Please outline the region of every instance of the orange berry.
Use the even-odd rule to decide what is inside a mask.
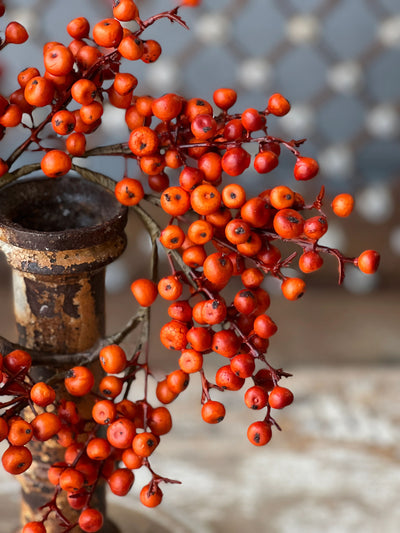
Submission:
[[[168,404],[175,400],[178,395],[179,394],[175,393],[169,389],[166,378],[163,380],[157,383],[156,390],[156,394],[157,398],[160,402],[164,404]]]
[[[120,418],[110,424],[107,429],[107,439],[111,445],[119,449],[125,449],[131,447],[134,438],[136,433],[136,427],[133,422],[126,418]]]
[[[30,79],[26,84],[24,90],[24,96],[26,101],[31,105],[37,107],[43,107],[50,104],[53,99],[55,91],[53,83],[44,77],[37,76]]]
[[[233,176],[237,176],[241,174],[248,168],[250,164],[251,158],[250,154],[245,150],[241,146],[236,147],[227,149],[222,158],[221,162],[222,168],[228,175]]]
[[[0,125],[4,127],[14,127],[18,126],[21,122],[22,118],[22,111],[18,105],[11,103],[3,114],[0,118]]]
[[[112,85],[107,91],[108,96],[108,100],[111,105],[119,109],[127,109],[131,106],[132,102],[132,95],[131,91],[126,94],[122,95],[114,89],[114,85]]]
[[[88,20],[84,17],[77,17],[69,22],[66,27],[68,34],[74,39],[82,39],[88,37],[90,26]]]
[[[132,178],[125,177],[115,185],[115,195],[120,203],[126,206],[132,206],[136,205],[143,199],[144,195],[144,190],[142,185],[140,181],[136,179]]]
[[[162,192],[160,202],[161,200],[161,206],[164,211],[172,216],[180,216],[186,213],[190,207],[190,197],[187,191],[186,191],[181,187],[172,186],[174,187],[169,187]]]
[[[46,533],[46,529],[43,523],[41,522],[34,521],[34,522],[31,521],[26,524],[23,528],[21,533]]]
[[[268,403],[268,394],[266,390],[262,387],[256,385],[251,387],[247,390],[245,394],[244,399],[246,406],[251,409],[256,410],[263,409]]]
[[[117,410],[115,404],[110,400],[98,400],[94,405],[92,409],[92,417],[96,423],[103,425],[107,425],[113,422],[117,415]]]
[[[148,307],[152,305],[156,298],[158,294],[157,285],[151,280],[146,279],[142,278],[134,281],[131,285],[131,290],[134,296],[138,302],[142,307]]]
[[[102,115],[104,111],[103,106],[100,102],[94,101],[87,105],[82,106],[79,110],[80,116],[82,120],[85,124],[91,125],[98,122]]]
[[[373,250],[366,250],[355,260],[355,264],[356,264],[362,273],[369,274],[374,274],[377,270],[379,265],[380,259],[380,254]]]
[[[247,432],[247,436],[249,440],[253,445],[258,446],[262,446],[267,444],[271,440],[272,434],[271,425],[263,421],[258,421],[260,422],[255,422],[250,425]]]
[[[249,108],[242,112],[241,121],[244,128],[249,132],[258,131],[256,130],[261,130],[265,127],[266,121],[266,117],[254,108]]]
[[[85,45],[80,47],[76,55],[76,60],[80,68],[84,71],[88,70],[101,58],[103,54],[96,46]]]
[[[94,384],[94,378],[93,374],[87,367],[81,366],[76,366],[69,370],[64,380],[65,386],[69,394],[76,396],[84,396],[88,394],[91,390]]]
[[[223,188],[222,193],[222,200],[225,206],[231,209],[237,209],[241,208],[244,204],[246,200],[246,193],[243,187],[238,184],[229,184]]]
[[[224,284],[226,285],[232,275],[233,271],[233,267],[229,257],[222,253],[216,252],[208,256],[203,265],[203,271],[206,278],[213,283],[217,285]]]
[[[227,308],[225,302],[222,298],[216,298],[204,301],[201,310],[201,314],[202,322],[199,321],[199,323],[204,323],[209,325],[213,325],[222,323],[225,319],[227,315]]]
[[[195,188],[191,194],[190,199],[192,209],[197,213],[204,216],[209,215],[215,212],[219,209],[221,202],[221,196],[219,192],[213,185],[209,184],[203,184]]]
[[[240,338],[237,336],[233,330],[222,330],[214,333],[212,343],[212,350],[217,353],[225,357],[230,358],[237,354],[239,350],[241,342]]]
[[[118,468],[107,478],[107,482],[109,486],[112,493],[118,496],[125,496],[130,490],[134,482],[134,475],[129,468]]]
[[[202,353],[192,349],[186,349],[182,351],[182,352],[178,362],[180,369],[184,372],[188,374],[197,372],[202,369],[203,363],[203,358]]]
[[[13,21],[8,24],[5,30],[5,41],[9,43],[16,44],[21,44],[25,42],[29,37],[28,33],[24,26],[17,22]]]
[[[157,135],[153,130],[148,127],[144,126],[133,129],[130,135],[128,144],[131,151],[137,156],[151,155],[157,151],[159,143]]]
[[[55,132],[60,135],[66,135],[71,133],[74,129],[76,122],[75,117],[73,113],[67,110],[60,110],[53,115],[52,120],[52,126]]]
[[[175,225],[169,225],[163,229],[161,233],[159,238],[161,243],[165,248],[170,249],[176,249],[181,247],[185,239],[185,234],[183,230],[179,226]]]
[[[40,441],[45,441],[51,438],[57,434],[61,428],[61,421],[59,417],[54,413],[49,412],[45,412],[38,415],[32,420],[31,424],[33,429],[34,438]]]
[[[264,278],[263,273],[258,268],[252,267],[252,268],[245,269],[241,275],[241,281],[245,287],[251,289],[258,288],[261,284]]]
[[[151,39],[143,42],[143,54],[141,60],[145,63],[153,63],[158,59],[161,54],[162,50],[160,44],[156,41]]]
[[[345,217],[349,216],[352,212],[354,207],[354,199],[352,195],[347,193],[343,193],[336,196],[333,200],[331,204],[333,211],[337,216],[341,217]]]
[[[86,452],[89,458],[98,461],[98,460],[102,461],[106,459],[110,456],[111,452],[111,445],[106,439],[102,438],[92,438],[87,445]]]
[[[43,382],[37,382],[32,388],[30,392],[30,397],[33,402],[37,405],[42,406],[40,407],[45,407],[53,403],[56,397],[56,393],[54,389],[49,385]]]
[[[252,376],[255,369],[255,361],[253,356],[249,354],[245,353],[241,353],[234,356],[230,361],[230,365],[231,369],[238,377],[245,378]]]
[[[319,166],[316,160],[312,158],[308,157],[298,157],[294,169],[294,175],[295,179],[303,181],[312,179],[316,176],[319,170]]]
[[[210,400],[203,404],[201,412],[202,419],[206,422],[210,424],[216,424],[221,422],[225,417],[226,411],[224,406],[221,402]]]
[[[241,219],[236,218],[227,223],[225,230],[225,236],[229,242],[236,245],[245,243],[249,238],[251,233],[251,229],[248,223]]]
[[[127,364],[127,360],[125,352],[119,345],[112,344],[104,347],[100,351],[99,357],[101,365],[105,372],[112,374],[117,374],[125,370]]]
[[[300,278],[292,277],[294,278],[288,278],[283,281],[281,285],[281,289],[284,296],[289,300],[293,301],[298,299],[303,296],[306,287],[306,283]]]
[[[86,138],[84,134],[80,132],[76,132],[69,135],[66,140],[66,148],[69,153],[73,156],[81,156],[85,153],[86,149]]]
[[[161,406],[151,410],[150,416],[148,418],[148,424],[151,431],[153,435],[159,436],[163,435],[167,433],[171,430],[172,426],[172,420],[171,415],[169,411],[166,407]]]
[[[244,385],[245,379],[238,376],[234,373],[229,365],[225,365],[220,367],[217,372],[215,378],[215,382],[217,386],[221,387],[226,390],[235,391],[240,390],[243,385]]]
[[[237,99],[237,94],[235,90],[228,88],[220,88],[215,90],[213,94],[213,99],[215,104],[221,109],[225,111],[227,110],[235,104]]]
[[[72,53],[68,48],[63,45],[57,45],[52,48],[44,53],[44,57],[43,57],[45,69],[51,74],[57,76],[63,76],[68,74],[72,71],[74,63],[74,57]]]
[[[119,2],[115,2],[113,9],[113,16],[118,20],[126,22],[133,20],[138,17],[138,9],[135,3],[131,0],[119,0]]]
[[[71,158],[66,152],[59,150],[51,150],[42,157],[41,163],[41,168],[44,174],[52,178],[58,177],[62,176],[66,174],[70,171],[72,164]]]
[[[121,24],[116,20],[112,18],[107,18],[97,23],[93,28],[93,38],[97,45],[106,48],[113,48],[117,47],[120,43],[123,36],[123,30]]]
[[[99,392],[108,398],[114,399],[122,392],[123,384],[124,383],[122,379],[116,376],[109,375],[102,378],[99,384]]]
[[[278,328],[273,320],[267,315],[261,314],[255,319],[253,325],[255,333],[260,337],[264,339],[267,339],[276,333]]]
[[[10,444],[14,446],[22,446],[28,443],[32,439],[33,435],[33,429],[31,424],[22,419],[18,418],[10,421],[8,434],[7,438]]]
[[[241,218],[247,222],[252,226],[258,228],[267,225],[270,221],[273,215],[274,211],[266,200],[260,197],[255,197],[250,199],[243,204],[241,208],[240,213]]]
[[[162,344],[167,348],[173,350],[181,350],[185,349],[187,344],[187,340],[186,336],[188,329],[185,325],[177,321],[174,320],[169,322],[162,327],[160,331],[160,339]]]
[[[139,113],[139,112],[136,105],[131,105],[126,109],[125,116],[125,121],[129,129],[132,130],[144,126],[145,120],[145,116]]]
[[[40,73],[38,69],[34,67],[29,67],[21,71],[18,75],[18,82],[21,88],[25,88],[25,87],[29,80],[33,79],[32,78],[40,76]]]
[[[68,492],[77,492],[83,487],[84,483],[84,475],[75,468],[70,467],[65,469],[61,474],[59,480],[60,487],[64,490]]]
[[[277,167],[279,163],[279,159],[277,155],[273,152],[269,150],[264,151],[260,152],[255,156],[254,163],[254,168],[257,172],[262,174],[269,173]]]
[[[316,252],[312,250],[308,250],[310,251],[305,252],[300,256],[299,261],[299,267],[302,272],[306,273],[310,273],[315,271],[321,268],[323,264],[323,260],[321,256]]]
[[[303,232],[304,220],[300,213],[292,209],[282,209],[277,212],[274,218],[273,223],[274,228],[277,234],[281,237],[287,239],[293,239],[300,236]]]
[[[182,287],[182,283],[178,280],[176,276],[171,275],[163,278],[159,281],[157,288],[159,293],[161,297],[169,301],[176,300],[181,296],[183,288]]]
[[[286,186],[281,185],[273,188],[270,193],[270,202],[273,207],[277,209],[281,209],[288,208],[292,207],[295,201],[295,196],[293,192],[290,188]]]
[[[290,105],[289,101],[280,94],[275,92],[269,99],[267,107],[267,111],[272,114],[276,116],[283,116],[287,114],[290,110]]]
[[[150,432],[143,432],[135,435],[132,442],[132,449],[138,456],[143,457],[149,457],[157,446],[158,444],[157,438]]]
[[[155,483],[151,483],[144,486],[140,493],[140,500],[143,505],[150,508],[158,506],[162,500],[163,494],[160,488]]]
[[[2,463],[5,470],[9,473],[13,475],[18,475],[24,472],[31,466],[32,462],[32,455],[28,448],[24,446],[11,446],[2,454]]]
[[[85,508],[81,513],[78,520],[79,526],[85,533],[96,533],[102,528],[103,524],[103,516],[100,511],[90,508]]]
[[[118,51],[125,59],[133,61],[141,59],[143,55],[144,51],[144,45],[143,41],[139,38],[132,35],[128,35],[123,37],[118,46]]]
[[[125,466],[131,470],[140,468],[143,464],[144,458],[137,455],[132,449],[128,448],[122,451],[122,460]]]
[[[88,105],[92,103],[97,93],[97,88],[95,84],[91,80],[85,79],[80,79],[73,84],[71,88],[71,95],[74,100],[78,103],[82,105]]]
[[[294,397],[292,392],[288,389],[280,386],[276,386],[270,391],[268,402],[272,408],[277,409],[281,409],[289,405],[293,402]]]
[[[186,389],[189,383],[189,375],[181,369],[179,369],[170,373],[167,377],[167,384],[170,390],[175,393],[178,394],[182,392]]]
[[[319,215],[321,216],[316,216],[309,219],[305,220],[303,229],[304,233],[309,239],[316,240],[320,238],[325,234],[328,229],[328,225],[326,217]]]
[[[129,73],[116,73],[113,84],[115,91],[121,95],[125,95],[132,92],[136,87],[138,83],[137,78],[133,75]]]
[[[159,98],[153,100],[152,105],[152,111],[154,115],[161,120],[165,121],[169,121],[177,117],[182,110],[183,100],[181,97],[173,93],[169,93],[164,95]]]
[[[205,152],[198,160],[198,169],[202,171],[205,180],[211,182],[217,182],[221,179],[222,173],[221,157],[218,153],[212,152]]]

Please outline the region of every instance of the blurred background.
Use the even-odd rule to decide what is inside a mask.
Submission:
[[[357,209],[348,220],[339,220],[332,215],[324,244],[340,248],[346,255],[355,256],[367,248],[377,249],[382,255],[380,271],[372,277],[349,267],[343,287],[337,287],[336,263],[328,261],[322,272],[310,276],[306,296],[298,302],[284,302],[274,281],[265,280],[272,299],[270,314],[279,326],[279,333],[272,341],[268,354],[271,364],[294,373],[290,383],[298,401],[277,419],[285,431],[276,435],[268,449],[249,449],[244,432],[249,418],[238,394],[223,398],[231,414],[223,427],[209,428],[199,421],[199,386],[195,383],[171,408],[177,414],[175,432],[156,456],[162,470],[185,481],[184,488],[168,487],[164,511],[159,512],[158,532],[174,519],[173,531],[214,532],[241,532],[246,528],[271,533],[376,531],[399,532],[400,516],[397,498],[400,487],[399,424],[400,376],[399,363],[400,275],[400,6],[397,0],[203,0],[197,9],[182,8],[181,14],[191,31],[162,20],[149,29],[145,37],[159,40],[164,53],[155,64],[126,66],[140,79],[136,93],[158,95],[168,92],[211,99],[215,87],[235,87],[238,92],[237,113],[247,107],[265,108],[270,94],[280,92],[290,100],[293,110],[283,119],[268,118],[269,133],[289,139],[307,138],[301,153],[319,159],[321,177],[303,187],[292,179],[293,158],[288,155],[271,175],[259,175],[248,169],[245,185],[261,190],[284,182],[312,200],[323,182],[327,188],[327,205],[337,192],[353,192]],[[7,95],[16,89],[16,74],[29,65],[42,69],[41,51],[44,41],[58,40],[67,43],[66,22],[77,16],[86,16],[92,23],[111,15],[111,0],[9,0],[3,23],[15,19],[26,25],[31,37],[27,45],[6,47],[1,56],[0,93]],[[108,326],[111,332],[122,325],[135,307],[127,287],[134,278],[147,276],[147,261],[138,262],[138,256],[149,257],[147,237],[136,232],[137,220],[129,220],[130,243],[125,255],[107,270]],[[104,115],[105,130],[94,139],[92,145],[123,141],[127,138],[122,111],[109,108]],[[12,339],[15,335],[10,314],[11,298],[10,277],[7,267],[1,263],[0,333]],[[155,334],[152,351],[160,375],[176,367],[176,357],[161,347]],[[137,0],[142,19],[175,6],[171,0]],[[121,164],[101,161],[92,163],[119,180],[124,169]],[[0,156],[8,155],[14,133],[1,142]],[[157,321],[166,321],[162,305]]]

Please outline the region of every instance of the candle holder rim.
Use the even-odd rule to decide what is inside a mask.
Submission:
[[[102,186],[78,177],[68,175],[61,178],[34,177],[9,184],[0,190],[0,239],[12,245],[23,248],[41,251],[55,251],[80,249],[102,244],[120,235],[126,226],[128,209],[120,203],[111,192]],[[21,221],[21,217],[29,218],[29,210],[39,209],[41,203],[50,202],[50,207],[54,207],[58,203],[62,208],[62,198],[72,208],[74,196],[76,199],[75,211],[79,217],[77,206],[81,209],[82,214],[80,223],[75,220],[77,227],[71,227],[63,229],[47,230],[25,227]],[[87,211],[86,216],[97,219],[95,223],[88,221],[87,225],[81,223],[85,215],[83,211],[84,206]],[[53,222],[56,221],[55,213],[44,213],[45,216],[53,216]],[[83,207],[81,199],[85,199],[86,203]],[[27,213],[23,210],[28,207]]]

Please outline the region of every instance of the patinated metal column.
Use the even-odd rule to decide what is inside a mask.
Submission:
[[[80,354],[91,349],[105,334],[104,289],[105,266],[117,258],[126,246],[125,226],[127,217],[126,209],[117,202],[112,193],[96,185],[78,178],[64,177],[55,179],[39,178],[14,184],[0,191],[0,246],[13,270],[14,302],[19,341],[26,349],[40,354],[34,362],[35,379],[47,379],[57,372],[82,362]],[[22,523],[38,518],[37,509],[51,499],[55,488],[47,481],[47,468],[50,463],[63,460],[64,450],[52,439],[44,443],[32,441],[31,448],[34,458],[33,466],[21,477],[22,493]],[[99,509],[105,510],[104,487],[100,485],[93,499]],[[91,413],[92,400],[86,397],[79,402],[79,408],[87,415]],[[76,520],[76,516],[64,499],[58,502],[65,514]],[[54,533],[60,531],[57,520],[46,522],[47,532]],[[108,533],[116,530],[108,522],[103,530]],[[94,362],[93,372],[100,376],[100,370]]]

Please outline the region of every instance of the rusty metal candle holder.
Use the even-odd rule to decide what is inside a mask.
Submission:
[[[120,256],[126,245],[125,227],[127,219],[127,210],[104,188],[78,178],[64,177],[56,180],[37,178],[13,184],[0,191],[0,247],[13,270],[14,303],[19,345],[32,353],[35,379],[46,380],[80,362],[105,334],[105,267]],[[47,469],[52,463],[63,460],[63,449],[52,439],[46,442],[32,442],[30,446],[33,457],[32,467],[20,477],[22,488],[22,523],[37,519],[38,509],[52,498],[54,490],[47,477]],[[105,507],[104,486],[99,484],[93,501],[104,513]],[[69,506],[65,498],[64,502],[57,500],[57,504],[68,518],[75,512]],[[90,413],[92,404],[86,396],[79,406],[83,415]],[[46,523],[47,532],[56,533],[58,525],[56,517]],[[118,530],[107,521],[102,531],[110,533]],[[99,377],[101,368],[93,361],[92,369]],[[1,344],[12,345],[3,339]]]

